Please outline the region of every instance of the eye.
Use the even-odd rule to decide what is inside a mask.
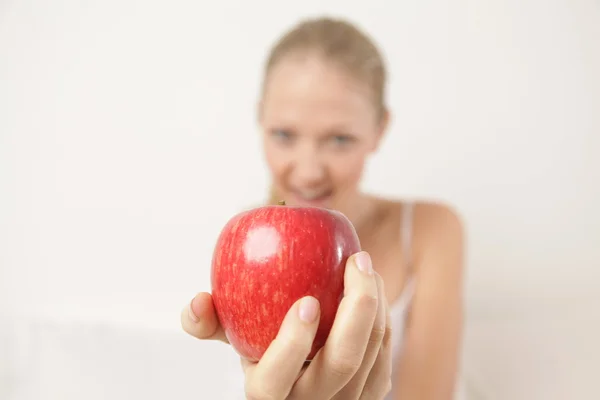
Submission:
[[[276,129],[272,130],[271,135],[277,140],[284,143],[288,143],[292,141],[294,139],[294,135],[290,131],[282,129]]]
[[[330,137],[333,144],[334,145],[338,147],[350,145],[354,140],[354,137],[347,135],[335,135]]]

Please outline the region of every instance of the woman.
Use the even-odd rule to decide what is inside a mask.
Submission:
[[[443,400],[454,399],[459,360],[462,317],[463,234],[460,219],[446,206],[434,203],[397,201],[364,194],[358,189],[366,158],[377,149],[386,130],[390,116],[384,100],[386,81],[384,62],[376,46],[355,27],[344,21],[321,18],[302,22],[281,38],[268,57],[258,111],[267,162],[272,176],[271,204],[283,198],[288,204],[326,207],[342,211],[356,227],[363,250],[349,259],[345,278],[346,292],[328,342],[307,368],[303,364],[316,330],[319,303],[310,297],[298,301],[288,313],[277,338],[259,363],[242,362],[246,378],[246,395],[252,399],[378,399]],[[226,340],[215,314],[210,293],[199,293],[182,314],[182,324],[186,332],[200,339]]]

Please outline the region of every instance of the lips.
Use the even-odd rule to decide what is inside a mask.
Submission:
[[[292,191],[294,202],[300,205],[305,206],[311,206],[324,207],[327,202],[331,197],[332,193],[332,190],[326,190],[328,191],[310,192]]]

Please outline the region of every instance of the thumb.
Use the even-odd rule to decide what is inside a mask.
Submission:
[[[320,313],[320,305],[316,298],[308,296],[299,300],[290,308],[281,325],[278,333],[258,363],[253,366],[252,370],[247,370],[246,381],[246,389],[248,397],[282,399],[287,397],[300,374],[311,349],[319,323]]]
[[[213,300],[211,294],[205,292],[201,292],[194,297],[188,306],[184,307],[181,313],[181,324],[185,332],[196,338],[204,340],[218,340],[227,343],[229,343],[218,320],[215,310]]]

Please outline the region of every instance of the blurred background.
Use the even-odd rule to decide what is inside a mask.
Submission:
[[[216,235],[234,213],[265,200],[268,182],[256,124],[256,103],[264,60],[272,43],[299,18],[324,14],[345,17],[369,32],[383,49],[390,73],[389,102],[394,118],[384,146],[369,165],[364,188],[387,196],[441,199],[454,204],[464,216],[468,234],[467,316],[462,365],[471,399],[600,399],[597,383],[600,354],[600,157],[600,3],[596,0],[371,1],[281,2],[268,0],[211,2],[138,0],[74,1],[0,0],[0,399],[243,399],[243,379],[237,357],[225,345],[198,342],[180,330],[180,311],[198,291],[209,290],[209,267]]]

